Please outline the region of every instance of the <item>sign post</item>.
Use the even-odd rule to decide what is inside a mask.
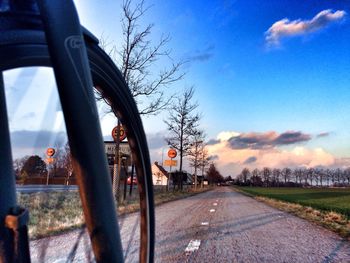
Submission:
[[[113,195],[117,198],[117,202],[119,202],[120,186],[121,163],[120,152],[120,142],[122,142],[126,137],[126,132],[118,119],[118,125],[113,128],[112,132],[112,136],[116,144],[115,154],[114,163],[113,176],[112,180],[113,186]]]
[[[177,154],[176,150],[171,148],[171,149],[168,150],[168,157],[170,158],[169,166],[170,166],[169,170],[170,170],[168,175],[167,190],[168,192],[170,187],[171,172],[171,168],[172,166],[176,166],[177,164],[177,163],[175,160],[173,163],[173,157],[174,159],[177,155]],[[165,162],[166,164],[169,160],[165,160]]]
[[[48,165],[48,169],[46,181],[46,185],[48,185],[49,184],[49,180],[50,166],[54,161],[53,155],[54,156],[56,152],[54,148],[47,148],[46,153],[47,156],[46,161]]]

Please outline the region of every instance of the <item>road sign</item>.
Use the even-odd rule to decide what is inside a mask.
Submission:
[[[121,141],[125,140],[126,136],[126,134],[125,130],[121,124],[120,126],[120,141]],[[115,142],[117,137],[117,132],[118,126],[115,126],[112,131],[112,136],[114,140]]]
[[[47,157],[49,158],[46,158],[46,163],[49,164],[54,163],[55,159],[56,158],[51,157]]]
[[[171,158],[171,159],[176,157],[177,155],[177,153],[175,149],[169,149],[168,153],[168,157]]]
[[[177,166],[177,160],[164,160],[164,166]]]
[[[48,148],[46,151],[47,156],[52,157],[55,153],[55,149],[53,148]]]
[[[105,146],[105,150],[106,154],[113,155],[115,154],[116,148],[116,144],[112,141],[106,141],[104,142]],[[119,146],[119,150],[121,154],[130,155],[131,155],[131,150],[128,142],[121,142]]]

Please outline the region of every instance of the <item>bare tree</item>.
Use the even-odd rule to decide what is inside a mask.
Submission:
[[[122,17],[121,22],[122,26],[123,42],[119,50],[115,45],[111,50],[105,38],[100,41],[101,47],[110,55],[119,67],[124,78],[138,106],[141,115],[154,115],[168,107],[173,96],[165,96],[165,89],[175,82],[181,79],[185,75],[181,71],[181,67],[184,63],[183,61],[179,62],[174,62],[171,56],[171,51],[166,47],[169,43],[170,39],[170,35],[162,35],[158,43],[153,44],[151,40],[151,35],[154,24],[150,24],[143,26],[140,24],[142,19],[150,8],[145,6],[145,0],[125,0],[122,5]],[[168,68],[162,67],[157,73],[153,73],[156,66],[160,67],[160,61],[163,65],[166,60],[171,64]]]
[[[193,136],[191,144],[191,147],[188,152],[190,164],[191,167],[194,167],[195,171],[194,173],[195,177],[195,190],[197,187],[197,170],[200,169],[201,165],[201,161],[203,153],[202,152],[204,149],[204,132],[199,130]]]
[[[287,168],[282,169],[282,175],[284,178],[284,183],[286,184],[288,180],[289,183],[290,177],[292,172],[290,168],[287,167]]]
[[[202,172],[201,170],[202,176],[202,187],[203,189],[204,179],[204,172],[207,166],[208,168],[209,164],[209,156],[208,151],[205,144],[202,144],[201,154],[200,159],[200,165]]]
[[[241,173],[242,175],[242,179],[244,184],[246,184],[250,176],[250,170],[248,168],[244,168]]]
[[[260,176],[260,172],[256,167],[251,173],[251,177],[250,179],[253,186],[261,186],[262,184],[262,180]]]
[[[220,173],[216,168],[214,163],[211,163],[207,172],[207,176],[209,183],[220,183],[224,181],[224,179],[222,175]]]
[[[344,172],[345,174],[345,176],[347,180],[347,184],[350,185],[350,168],[348,168],[350,167],[346,168]]]
[[[66,184],[69,185],[71,176],[72,178],[73,172],[73,165],[71,153],[70,148],[68,143],[67,142],[64,148],[64,152],[62,156],[62,164],[64,168],[65,168],[67,172],[66,179]]]
[[[30,156],[23,156],[25,157],[18,158],[13,161],[13,167],[16,179],[21,179],[22,181],[23,182],[28,175],[27,173],[21,173],[23,167],[25,162],[29,159]]]
[[[268,186],[266,187],[270,186],[270,179],[272,172],[270,168],[268,167],[264,167],[262,171],[262,173],[264,181],[265,186]]]
[[[295,177],[295,183],[299,183],[301,185],[303,174],[303,169],[299,168],[296,168],[293,172],[293,173]]]
[[[149,9],[145,4],[145,0],[124,0],[122,7],[122,17],[121,22],[122,26],[123,42],[119,49],[114,45],[111,49],[105,38],[100,41],[100,45],[109,55],[119,67],[124,78],[138,106],[140,115],[154,115],[168,107],[173,96],[166,96],[165,89],[178,80],[182,79],[184,73],[179,72],[184,62],[174,62],[170,56],[170,50],[166,48],[170,40],[169,36],[162,36],[157,44],[153,44],[151,40],[151,35],[153,24],[142,26],[141,21]],[[120,177],[120,164],[117,166],[120,161],[119,150],[119,127],[118,129],[116,143],[115,165],[113,173],[113,193],[119,199]],[[159,61],[163,64],[166,59],[172,65],[167,68],[162,67],[158,73],[153,73],[156,67],[160,68]],[[96,96],[97,100],[104,100],[107,104],[111,104],[98,90]],[[118,127],[122,125],[118,119]],[[112,112],[109,108],[106,112]]]
[[[197,103],[192,104],[191,100],[192,100],[194,93],[194,87],[185,90],[182,96],[177,98],[177,100],[173,103],[172,108],[169,112],[169,116],[167,120],[164,120],[168,127],[168,131],[170,132],[170,137],[166,138],[166,141],[169,146],[179,151],[180,159],[179,171],[182,172],[183,162],[183,157],[189,154],[189,151],[191,148],[192,137],[197,133],[197,128],[199,124],[200,116],[198,113],[194,113],[195,109],[199,106]]]
[[[307,171],[308,176],[310,183],[311,186],[313,186],[313,180],[315,175],[314,173],[314,169],[312,168],[308,168]]]
[[[278,168],[274,168],[272,171],[273,178],[273,182],[275,186],[277,184],[279,186],[280,177],[281,173],[281,170]]]

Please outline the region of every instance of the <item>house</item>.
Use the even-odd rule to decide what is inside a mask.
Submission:
[[[158,162],[155,162],[152,166],[152,174],[153,184],[156,185],[167,185],[168,179],[168,172],[163,168],[165,167],[161,166]]]
[[[185,185],[190,185],[194,183],[194,179],[193,175],[190,174],[185,171],[180,172],[178,171],[174,171],[170,173],[169,172],[170,176],[171,184],[176,184],[177,186],[180,182],[178,181],[182,179],[182,184]]]

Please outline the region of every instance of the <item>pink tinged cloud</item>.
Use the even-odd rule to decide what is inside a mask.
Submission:
[[[328,9],[320,12],[310,20],[303,20],[299,19],[291,21],[287,18],[285,18],[274,23],[265,33],[265,40],[268,47],[276,47],[280,46],[280,40],[283,38],[290,37],[312,33],[320,30],[326,27],[332,23],[338,21],[342,20],[345,16],[346,12],[342,10],[334,11]]]
[[[217,157],[215,161],[221,172],[226,174],[239,173],[244,167],[255,168],[269,167],[273,168],[296,167],[306,167],[331,166],[340,165],[339,160],[332,155],[321,148],[310,149],[305,146],[297,145],[290,150],[281,149],[277,146],[289,145],[292,143],[301,143],[311,139],[310,135],[305,134],[301,132],[289,131],[280,134],[273,131],[264,133],[245,133],[227,132],[219,134],[216,139],[217,143],[211,145],[207,145],[209,154]],[[239,143],[239,147],[232,147],[232,141],[247,142],[246,144]],[[233,135],[231,138],[226,135]]]

